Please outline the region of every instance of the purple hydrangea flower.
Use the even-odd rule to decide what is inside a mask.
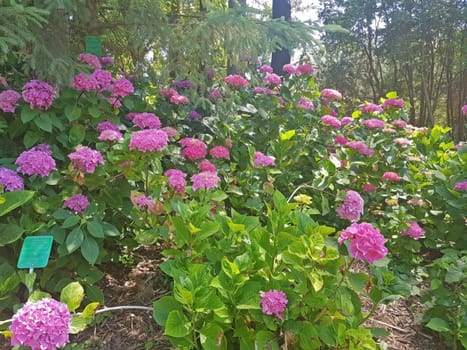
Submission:
[[[69,154],[68,157],[71,161],[72,166],[76,169],[82,172],[90,173],[94,173],[96,167],[100,164],[104,164],[104,160],[101,153],[88,147],[79,146],[76,151]]]
[[[386,179],[395,182],[399,182],[401,179],[399,175],[397,173],[393,172],[384,172],[383,176],[382,174],[382,179]]]
[[[268,85],[277,86],[281,84],[282,83],[281,78],[281,77],[276,74],[272,73],[268,74],[264,77],[263,82]]]
[[[328,125],[336,129],[341,127],[341,123],[335,116],[327,115],[323,115],[320,120],[323,124]]]
[[[21,345],[28,346],[33,350],[54,350],[69,343],[69,334],[72,317],[66,304],[60,302],[49,298],[47,298],[33,303],[29,302],[16,312],[12,319],[10,330],[13,334],[11,341],[11,346]]]
[[[134,92],[134,88],[132,83],[128,80],[124,78],[118,78],[120,79],[116,79],[113,81],[111,97],[117,98],[118,97],[124,98]]]
[[[273,73],[273,68],[269,65],[265,64],[263,65],[259,68],[259,72],[264,73]]]
[[[382,107],[383,109],[394,108],[402,108],[404,105],[404,100],[399,98],[395,99],[388,99],[384,101]]]
[[[202,119],[202,115],[196,111],[194,110],[193,110],[189,112],[189,117],[192,119],[197,120]]]
[[[107,130],[120,131],[120,130],[119,126],[112,122],[108,120],[101,122],[97,125],[96,130],[99,132],[103,132],[101,131]]]
[[[109,129],[105,129],[99,134],[98,139],[98,140],[103,141],[117,142],[123,139],[121,132],[119,130],[117,131]]]
[[[314,110],[314,106],[313,102],[308,100],[304,98],[300,98],[300,99],[298,102],[296,107],[299,109]]]
[[[326,88],[328,89],[323,89],[321,92],[321,96],[328,99],[329,100],[338,100],[342,98],[342,94],[338,91],[333,89]]]
[[[6,90],[0,93],[0,109],[4,112],[14,113],[16,109],[17,105],[17,102],[21,96],[19,93],[13,90]]]
[[[0,167],[0,185],[2,185],[2,190],[5,191],[11,191],[20,190],[24,189],[24,183],[22,178],[14,171],[10,169],[2,167]]]
[[[216,166],[213,164],[208,160],[202,160],[198,165],[199,170],[202,172],[216,172],[217,170]]]
[[[134,205],[138,206],[139,210],[143,210],[150,209],[154,206],[154,204],[153,200],[149,197],[143,194],[139,194],[141,195],[133,195],[131,196],[131,200]]]
[[[64,201],[63,208],[67,208],[71,210],[76,214],[81,214],[90,204],[90,203],[86,196],[81,194],[75,194]]]
[[[93,78],[83,73],[78,73],[73,79],[73,87],[77,90],[82,92],[97,91],[99,90],[99,85],[97,81]]]
[[[384,110],[383,109],[383,108],[379,105],[372,103],[367,103],[362,105],[361,105],[358,107],[360,111],[368,113],[378,113]]]
[[[467,181],[461,181],[463,182],[459,182],[455,183],[454,188],[454,190],[461,191],[467,191]]]
[[[340,218],[348,220],[352,222],[356,222],[360,220],[360,218],[363,213],[364,201],[358,192],[350,190],[346,192],[346,197],[344,201],[336,210]]]
[[[362,222],[364,223],[354,223],[342,231],[341,235],[338,239],[338,243],[341,244],[346,240],[350,240],[349,249],[351,256],[358,260],[363,260],[372,263],[377,260],[383,259],[387,255],[388,251],[384,244],[387,241],[377,228],[373,227],[370,223]]]
[[[262,313],[269,315],[274,315],[281,319],[283,318],[283,314],[286,308],[288,301],[286,294],[284,292],[275,290],[271,290],[269,291],[261,293],[261,301],[260,301],[262,308]]]
[[[49,175],[51,171],[56,170],[56,165],[55,160],[51,157],[52,152],[50,150],[49,146],[44,144],[40,144],[27,151],[22,152],[14,163],[18,165],[17,171],[29,175],[39,175],[45,177]]]
[[[140,130],[133,133],[130,140],[129,147],[130,150],[134,150],[136,149],[142,152],[152,152],[156,150],[160,151],[168,145],[168,137],[167,133],[159,129],[147,129],[143,130]]]
[[[264,166],[263,167],[269,166],[273,166],[275,163],[275,158],[271,156],[264,155],[262,152],[256,151],[254,154],[254,167]]]
[[[164,175],[167,176],[169,182],[169,186],[177,192],[183,192],[185,189],[186,185],[186,181],[185,179],[186,175],[183,171],[176,169],[168,169],[170,170],[165,171]]]
[[[365,120],[364,119],[363,124],[369,128],[384,128],[385,124],[382,120],[374,118],[370,118],[372,119]]]
[[[149,113],[145,112],[143,113],[138,113],[133,116],[132,121],[137,126],[142,129],[148,128],[153,129],[157,129],[161,127],[161,122],[159,118],[159,117],[152,113]]]
[[[283,71],[289,74],[295,74],[297,71],[297,67],[295,65],[291,64],[284,64],[282,68]]]
[[[297,68],[297,75],[312,75],[314,72],[314,68],[310,65],[306,63],[305,64],[299,65]]]
[[[220,181],[220,179],[218,175],[214,172],[202,172],[194,175],[190,178],[193,183],[192,189],[195,191],[202,188],[207,189],[213,188],[217,186]]]
[[[101,64],[98,57],[95,55],[87,53],[82,53],[77,56],[78,61],[88,64],[92,66],[96,69],[98,69],[102,68]]]
[[[361,154],[361,155],[370,156],[374,154],[374,150],[373,150],[369,148],[361,141],[348,141],[345,146],[357,151],[357,152]]]
[[[425,231],[421,228],[417,222],[411,221],[413,222],[409,222],[409,227],[405,230],[400,233],[403,235],[409,236],[412,238],[416,240],[423,237],[425,235]]]
[[[54,91],[53,87],[45,82],[38,80],[31,80],[23,86],[22,93],[23,99],[29,104],[31,109],[36,108],[40,110],[47,110],[52,104],[54,97]]]

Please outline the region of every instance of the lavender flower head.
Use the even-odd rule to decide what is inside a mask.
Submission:
[[[138,113],[133,116],[132,121],[132,122],[140,128],[143,129],[147,128],[158,129],[161,127],[161,122],[159,118],[159,117],[152,113],[144,112],[142,113]]]
[[[68,157],[71,161],[72,166],[76,169],[82,172],[90,173],[94,173],[96,167],[100,164],[104,164],[104,160],[101,153],[88,147],[79,146],[76,151],[69,154]]]
[[[346,192],[346,197],[344,201],[336,210],[340,218],[348,220],[352,222],[356,222],[360,220],[360,218],[363,213],[364,201],[358,192],[350,190]]]
[[[19,93],[13,90],[6,90],[0,93],[0,108],[3,112],[7,112],[14,113],[16,109],[17,105],[17,102],[21,96]]]
[[[256,151],[254,154],[254,167],[258,167],[261,166],[265,167],[267,166],[271,166],[275,165],[275,158],[271,156],[264,155],[262,152]]]
[[[283,318],[283,314],[286,308],[288,301],[286,294],[284,292],[275,290],[271,290],[269,291],[261,293],[261,301],[260,301],[263,313],[269,315],[274,315],[281,319]]]
[[[63,208],[67,208],[71,210],[76,214],[81,214],[90,204],[90,203],[86,196],[81,194],[76,194],[64,201]]]
[[[2,190],[5,191],[11,191],[20,190],[24,189],[24,183],[22,178],[14,171],[10,169],[2,167],[0,167],[0,185],[2,186]]]
[[[387,255],[388,251],[384,244],[387,241],[377,228],[373,227],[370,223],[362,222],[364,223],[354,223],[342,231],[341,235],[338,239],[338,243],[341,244],[346,240],[350,240],[349,249],[351,256],[358,260],[363,260],[369,263],[382,259]]]
[[[28,346],[33,350],[54,350],[69,343],[69,333],[72,317],[68,309],[67,305],[53,299],[47,298],[36,302],[31,303],[29,302],[16,312],[12,319],[10,330],[13,334],[11,341],[11,346],[22,345]]]
[[[14,163],[18,165],[17,171],[27,175],[39,175],[45,177],[49,175],[51,171],[56,170],[56,164],[54,160],[51,155],[52,153],[48,145],[40,144],[27,151],[22,152]]]
[[[454,190],[459,191],[467,191],[467,181],[463,181],[455,183],[454,188]]]
[[[185,189],[186,185],[186,181],[185,179],[186,175],[183,171],[176,169],[170,169],[166,171],[165,170],[164,175],[167,176],[168,180],[169,187],[175,190],[175,192],[183,192]]]
[[[191,181],[193,182],[192,188],[195,192],[199,189],[208,189],[217,187],[218,183],[220,182],[220,178],[218,176],[215,172],[202,172],[197,174],[196,174],[191,177]]]
[[[22,93],[23,99],[29,104],[31,109],[36,108],[40,110],[47,110],[52,104],[54,97],[54,91],[53,87],[45,82],[38,80],[31,80],[23,86]]]
[[[138,150],[141,152],[152,152],[156,150],[160,151],[168,145],[168,137],[167,133],[161,130],[157,129],[147,129],[143,130],[140,130],[133,133],[130,140],[129,147],[130,150]]]

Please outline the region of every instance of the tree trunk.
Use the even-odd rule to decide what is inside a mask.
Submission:
[[[280,48],[272,53],[271,65],[275,73],[279,75],[286,75],[282,68],[285,64],[289,64],[291,60],[290,51],[286,48]],[[274,19],[283,17],[285,21],[291,21],[291,7],[290,0],[273,0],[272,14],[272,18]]]

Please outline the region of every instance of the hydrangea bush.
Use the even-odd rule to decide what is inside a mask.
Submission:
[[[362,311],[359,296],[366,295],[375,305],[415,292],[419,280],[413,278],[412,270],[430,267],[431,258],[448,249],[460,250],[466,247],[465,225],[467,156],[466,145],[451,142],[446,127],[418,128],[408,124],[403,101],[393,91],[380,101],[358,101],[354,107],[337,89],[321,88],[314,79],[314,69],[307,64],[285,66],[286,77],[278,77],[267,65],[255,66],[249,74],[218,77],[210,70],[207,86],[198,86],[186,79],[156,86],[134,80],[108,65],[113,62],[83,53],[77,59],[89,65],[89,71],[78,74],[68,88],[56,89],[45,82],[33,80],[15,88],[5,83],[0,89],[0,131],[3,141],[0,151],[0,181],[6,202],[0,205],[0,213],[10,213],[0,224],[0,242],[4,275],[16,276],[2,305],[13,305],[21,302],[12,292],[24,278],[14,273],[15,257],[24,235],[53,234],[55,243],[51,262],[33,285],[57,293],[70,281],[70,271],[85,285],[89,301],[102,301],[102,292],[94,285],[103,275],[97,266],[104,261],[118,261],[119,249],[165,241],[167,261],[160,268],[173,279],[173,294],[155,302],[154,316],[174,345],[184,348],[258,348],[287,346],[308,349],[331,347],[377,348],[370,331],[361,325],[371,315]],[[13,201],[10,194],[34,191],[33,199]],[[466,333],[451,320],[446,320],[460,342]],[[357,259],[368,265],[369,274],[353,269]]]

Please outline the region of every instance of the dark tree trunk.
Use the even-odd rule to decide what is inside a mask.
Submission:
[[[281,69],[285,64],[289,64],[291,60],[291,56],[289,50],[286,48],[281,48],[272,53],[271,65],[275,73],[279,75],[283,75],[287,74]],[[290,0],[273,0],[272,13],[272,19],[283,17],[286,21],[291,21],[291,7]]]

